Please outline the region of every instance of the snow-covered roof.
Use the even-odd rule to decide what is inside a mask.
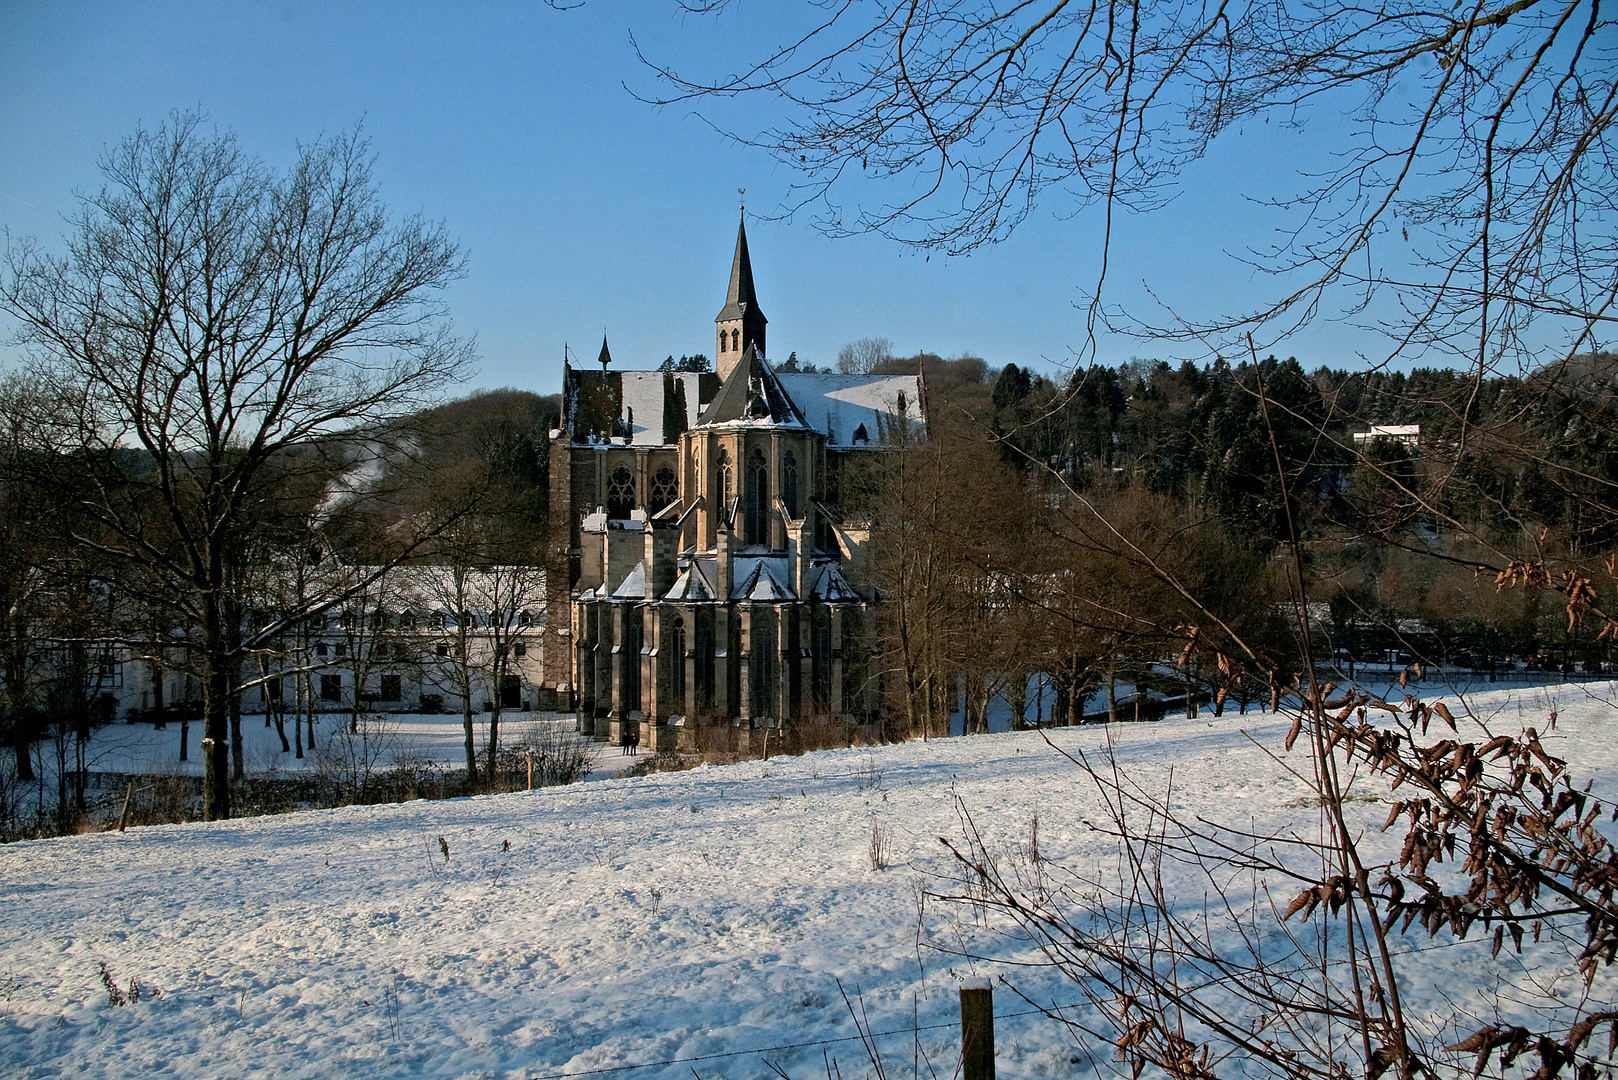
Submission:
[[[670,601],[701,602],[712,601],[717,597],[715,591],[697,560],[692,560],[687,567],[677,578],[663,599]]]
[[[642,561],[637,563],[623,581],[612,594],[614,598],[635,599],[645,598],[647,573],[645,563]]]
[[[777,379],[796,404],[809,426],[825,435],[829,448],[842,449],[879,444],[897,432],[902,423],[912,438],[924,434],[925,426],[922,415],[920,377],[911,375],[858,375],[789,373],[775,372]]]
[[[671,433],[664,412],[670,407],[678,408],[683,396],[684,414],[680,428],[695,425],[700,410],[699,393],[700,373],[665,373],[661,371],[623,371],[618,373],[621,380],[622,419],[631,445],[644,446],[666,445]],[[683,394],[676,392],[674,402],[668,402],[669,392],[673,386],[682,387]]]
[[[587,371],[568,367],[564,371],[562,428],[575,445],[598,445],[668,446],[676,443],[681,432],[694,425],[701,410],[704,392],[711,396],[721,384],[713,373],[630,370]]]
[[[786,583],[790,580],[788,558],[781,556],[737,556],[734,560],[731,599],[745,599],[759,601],[788,601],[798,599]]]
[[[811,595],[814,599],[822,601],[855,601],[860,599],[859,595],[842,574],[836,564],[828,563],[819,575],[811,588]]]

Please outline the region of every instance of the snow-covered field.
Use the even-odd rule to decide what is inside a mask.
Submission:
[[[957,907],[922,900],[953,872],[939,837],[960,837],[962,809],[996,848],[1014,851],[1038,813],[1041,855],[1075,866],[1100,864],[1109,847],[1084,821],[1097,815],[1094,790],[1035,732],[841,751],[485,798],[346,809],[20,843],[0,848],[0,1074],[8,1076],[542,1077],[650,1065],[608,1075],[669,1078],[769,1076],[768,1060],[798,1079],[826,1075],[825,1054],[852,1080],[868,1067],[854,1036],[837,983],[859,995],[879,1040],[894,1072],[909,1073],[918,1044],[923,1075],[953,1076],[960,979],[1002,973],[1037,1001],[1068,1003],[1080,996],[1046,968],[994,968],[955,953],[985,947],[1006,959],[1031,959],[1030,948]],[[1056,747],[1093,750],[1112,740],[1121,769],[1148,790],[1163,790],[1172,772],[1176,806],[1220,820],[1271,829],[1312,818],[1302,788],[1244,735],[1278,751],[1286,722],[1254,714],[1048,732]],[[1469,704],[1505,731],[1559,717],[1545,744],[1608,792],[1618,785],[1618,690],[1607,683],[1480,693]],[[998,1070],[1002,1077],[1096,1075],[1062,1031],[1001,986],[996,991]],[[1475,939],[1409,943],[1427,949],[1410,993],[1436,1016],[1459,986],[1509,986],[1532,973]],[[101,982],[103,964],[124,990],[138,982],[141,1000],[114,1008]],[[872,869],[873,823],[888,836],[888,866]],[[1364,806],[1372,835],[1387,809]],[[1618,997],[1605,975],[1595,993]]]
[[[91,772],[149,775],[203,775],[202,722],[192,722],[184,735],[177,720],[159,729],[148,723],[115,723],[96,730],[86,759]],[[460,715],[410,713],[373,716],[366,720],[373,737],[385,748],[379,751],[379,764],[387,766],[397,757],[453,765],[464,763],[464,727]],[[265,724],[263,715],[246,715],[242,722],[245,768],[250,775],[297,772],[315,767],[316,755],[307,747],[303,758],[296,758],[295,749],[283,750],[277,730]],[[510,745],[536,724],[574,726],[572,715],[543,712],[507,712],[501,718],[501,744]],[[351,721],[347,712],[322,714],[316,721],[315,737],[322,742]],[[54,784],[54,766],[48,742],[37,743],[38,771]],[[486,747],[488,716],[480,713],[475,717],[475,745],[481,755]],[[602,767],[612,772],[617,751],[597,754]],[[289,745],[294,741],[291,720],[284,725]],[[182,737],[188,745],[187,761],[179,758]]]

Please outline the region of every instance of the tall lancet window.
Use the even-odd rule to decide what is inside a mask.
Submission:
[[[761,452],[755,449],[748,458],[746,511],[747,515],[747,541],[752,544],[769,545],[768,521],[769,490],[767,465]]]
[[[740,340],[740,329],[733,329],[731,332],[731,337],[732,351],[740,351],[741,347]]]
[[[718,453],[717,464],[717,475],[718,491],[717,496],[719,517],[723,521],[730,512],[730,506],[733,496],[733,482],[732,465],[728,450],[721,448]]]
[[[686,685],[685,672],[686,636],[683,618],[677,616],[673,622],[670,638],[670,689],[677,706],[682,708]]]
[[[790,516],[794,519],[801,517],[798,506],[798,470],[795,454],[790,450],[786,450],[782,460],[782,499]]]

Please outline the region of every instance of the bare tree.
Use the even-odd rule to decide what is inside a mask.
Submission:
[[[8,249],[0,303],[22,326],[20,338],[72,408],[64,420],[46,417],[39,430],[45,449],[82,470],[72,486],[81,513],[96,526],[76,538],[111,560],[139,568],[178,626],[195,627],[195,664],[202,686],[206,731],[205,818],[230,816],[229,715],[241,659],[308,611],[291,611],[243,636],[232,591],[248,525],[273,507],[290,514],[301,508],[277,504],[284,470],[308,465],[311,441],[407,411],[463,375],[471,347],[451,334],[439,293],[462,272],[462,256],[441,227],[415,216],[392,222],[372,179],[369,147],[358,131],[304,146],[284,175],[242,151],[232,134],[207,131],[199,114],[175,114],[155,130],[139,129],[100,160],[107,185],[81,202],[63,257],[25,241]],[[345,504],[335,497],[320,512],[329,521]]]
[[[482,703],[488,719],[484,770],[490,784],[495,783],[500,742],[500,723],[505,710],[521,703],[521,675],[527,650],[541,630],[536,615],[543,607],[545,574],[541,567],[524,564],[487,561],[484,546],[468,527],[460,545],[449,535],[434,553],[440,564],[415,568],[419,594],[442,611],[446,637],[426,659],[427,677],[455,694],[461,702],[469,783],[476,789],[479,771],[475,747],[475,713]]]
[[[891,340],[881,337],[864,337],[843,346],[837,354],[836,371],[846,374],[869,374],[880,364],[893,358],[893,346]]]
[[[720,75],[704,75],[704,54],[679,70],[654,55],[663,102],[696,100],[742,142],[764,148],[802,177],[787,208],[818,207],[817,224],[833,236],[873,231],[925,249],[959,253],[1005,238],[1043,199],[1054,195],[1063,210],[1097,208],[1103,236],[1089,280],[1091,334],[1108,321],[1102,300],[1119,214],[1155,210],[1171,197],[1184,168],[1248,124],[1325,124],[1343,133],[1334,158],[1278,198],[1280,242],[1250,252],[1253,267],[1276,276],[1276,289],[1252,308],[1189,325],[1174,319],[1118,322],[1123,328],[1201,341],[1230,354],[1251,331],[1261,348],[1338,305],[1389,336],[1389,356],[1428,351],[1483,367],[1533,356],[1535,343],[1553,340],[1565,355],[1585,348],[1614,321],[1617,173],[1612,167],[1618,86],[1612,15],[1594,0],[1474,0],[1443,8],[1402,0],[1357,5],[1321,0],[1102,4],[1092,0],[884,0],[816,5],[802,33]],[[748,93],[771,98],[782,121],[763,132],[726,124],[724,101]],[[683,0],[687,10],[722,11],[731,0]]]

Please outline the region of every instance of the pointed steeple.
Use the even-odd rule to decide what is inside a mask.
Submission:
[[[760,355],[764,353],[766,320],[757,301],[745,230],[745,215],[739,223],[736,244],[725,305],[715,320],[717,329],[716,370],[722,378],[738,363],[749,346],[756,348]]]
[[[604,371],[606,371],[611,361],[611,357],[608,347],[606,334],[604,334],[602,346],[596,362],[600,363]]]
[[[743,318],[750,315],[762,322],[766,321],[757,302],[745,230],[744,218],[739,224],[725,307],[716,319],[722,320]]]

